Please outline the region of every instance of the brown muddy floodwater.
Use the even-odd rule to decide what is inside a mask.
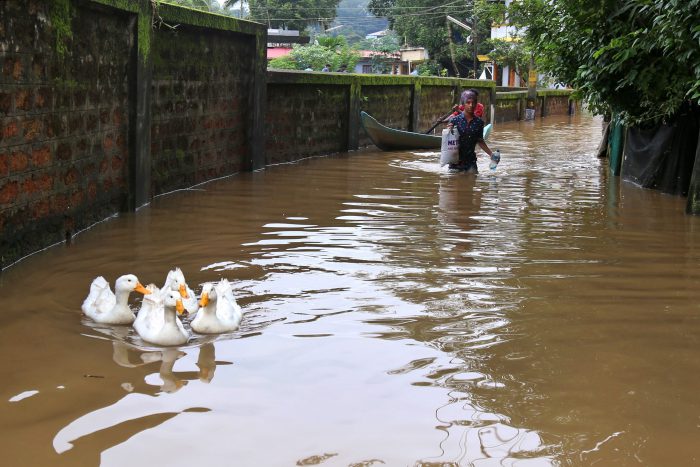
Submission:
[[[700,463],[700,219],[683,214],[685,199],[608,180],[603,163],[593,156],[601,134],[601,121],[586,115],[498,125],[490,137],[491,147],[502,149],[502,162],[493,175],[481,159],[481,175],[448,174],[437,166],[437,154],[366,150],[277,166],[257,173],[242,174],[157,198],[149,207],[96,225],[77,236],[71,246],[59,245],[25,259],[0,275],[2,382],[0,402],[0,463],[4,466],[327,466],[412,465],[509,466],[687,466]],[[135,273],[143,283],[161,284],[171,267],[180,266],[195,292],[207,281],[228,278],[245,313],[240,331],[210,339],[195,337],[181,348],[157,348],[143,343],[129,327],[96,326],[81,315],[80,306],[94,276],[103,275],[112,283],[122,273]]]

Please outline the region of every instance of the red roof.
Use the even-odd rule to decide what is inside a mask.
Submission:
[[[398,53],[393,54],[368,50],[361,50],[357,51],[359,52],[362,58],[369,58],[373,55],[377,55],[386,57],[387,58],[391,58],[400,59],[400,54]]]
[[[288,55],[292,50],[292,48],[279,47],[276,47],[272,48],[267,48],[267,60],[282,57]]]

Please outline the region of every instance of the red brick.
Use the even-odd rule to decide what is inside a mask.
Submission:
[[[83,130],[84,124],[84,119],[82,113],[77,113],[71,115],[69,119],[69,132],[72,134],[84,131]]]
[[[19,193],[19,183],[16,181],[6,181],[4,184],[0,185],[0,205],[5,205],[13,203],[16,200]]]
[[[62,213],[68,211],[68,202],[67,198],[65,194],[57,194],[51,198],[51,210],[56,213]]]
[[[5,123],[2,129],[2,139],[8,139],[14,137],[18,134],[18,127],[17,122],[13,120],[10,120],[3,123]]]
[[[51,88],[41,88],[36,91],[35,96],[35,100],[34,104],[37,109],[42,109],[46,107],[50,104],[51,94]]]
[[[24,141],[31,141],[35,139],[39,136],[41,129],[41,124],[40,120],[34,119],[27,120],[23,123],[24,135]]]
[[[12,110],[12,97],[11,93],[7,92],[0,92],[0,113],[9,114]]]
[[[33,219],[39,220],[47,217],[50,211],[50,202],[46,198],[35,203],[32,207],[32,211]]]
[[[73,192],[70,196],[70,205],[72,208],[76,208],[78,206],[82,205],[84,197],[83,192],[79,191],[75,191],[77,192]]]
[[[21,150],[13,152],[10,158],[10,171],[14,173],[19,173],[23,172],[27,169],[29,160],[27,153]]]
[[[12,75],[15,80],[18,81],[20,80],[22,76],[23,66],[20,59],[16,59],[13,66],[12,71]]]
[[[109,153],[109,151],[113,148],[114,144],[114,141],[111,135],[108,135],[104,137],[103,144],[103,148],[105,152],[105,153]]]
[[[54,180],[53,176],[48,174],[44,174],[36,179],[36,185],[38,189],[43,192],[48,192],[53,190]]]
[[[108,160],[107,158],[103,158],[100,162],[99,171],[100,174],[106,174],[106,173],[108,169]]]
[[[31,155],[32,163],[36,168],[44,167],[50,164],[51,160],[51,148],[47,145],[42,145],[44,146],[34,148]]]
[[[118,148],[122,150],[126,149],[126,139],[125,134],[121,133],[117,136],[116,140],[116,144]]]
[[[87,189],[89,200],[93,201],[96,199],[97,193],[97,187],[96,182],[92,181],[89,181]]]
[[[9,157],[10,157],[8,153],[0,153],[0,178],[8,177],[9,173],[9,160],[8,162]]]
[[[72,151],[70,144],[66,142],[61,142],[58,146],[56,153],[56,156],[59,161],[65,161],[71,159]]]
[[[31,106],[31,98],[30,100],[31,92],[27,89],[20,89],[15,94],[15,110],[22,110],[26,111],[30,110]]]
[[[117,172],[121,171],[121,170],[123,166],[123,160],[120,156],[116,156],[112,158],[112,169]]]
[[[22,184],[22,191],[28,195],[34,196],[38,193],[46,193],[52,190],[53,186],[53,177],[47,174],[45,174],[38,177],[26,178]]]
[[[66,186],[70,186],[75,184],[79,180],[80,176],[79,172],[74,168],[70,168],[64,175],[63,180]]]

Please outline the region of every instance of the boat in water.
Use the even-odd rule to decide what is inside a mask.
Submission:
[[[361,123],[366,132],[374,144],[379,148],[385,151],[402,150],[431,149],[440,149],[441,145],[442,137],[437,135],[418,133],[395,129],[384,126],[366,112],[361,111]],[[489,124],[484,126],[484,139],[486,139],[493,125]]]

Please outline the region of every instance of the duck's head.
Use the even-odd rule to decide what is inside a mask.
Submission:
[[[132,274],[128,274],[119,277],[116,281],[115,286],[115,292],[125,292],[129,293],[133,291],[136,291],[145,295],[152,293],[152,291],[147,289],[141,284],[136,276]]]
[[[217,295],[213,283],[205,283],[202,288],[201,299],[200,297],[199,303],[200,307],[206,307],[209,302],[216,300]]]
[[[174,291],[178,291],[181,297],[185,299],[189,298],[187,290],[188,287],[183,272],[178,267],[173,270],[169,272],[170,281],[170,286]]]
[[[175,308],[178,315],[182,315],[186,312],[180,295],[177,291],[169,290],[164,295],[164,306],[171,308]]]

